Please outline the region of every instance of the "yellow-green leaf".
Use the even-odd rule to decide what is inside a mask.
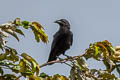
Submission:
[[[32,71],[35,72],[36,70],[36,75],[38,75],[40,71],[40,68],[37,62],[30,56],[25,53],[22,53],[21,56],[29,62],[31,63]]]
[[[95,54],[93,55],[97,56],[99,52],[98,49],[98,48],[99,47],[95,46]]]
[[[44,33],[43,28],[38,22],[32,22],[31,28],[35,36],[36,41],[39,42],[40,42],[40,39],[45,43],[49,42],[48,41],[48,36]]]
[[[21,56],[31,63],[32,63],[32,61],[36,62],[37,63],[33,58],[25,53],[22,53]]]
[[[31,64],[32,70],[34,73],[36,70],[36,65],[37,65],[33,60]]]
[[[42,29],[44,29],[41,24],[40,24],[37,22],[32,22],[32,26],[34,26],[37,30]]]
[[[20,68],[20,72],[24,73],[25,72],[27,67],[26,64],[27,64],[25,60],[23,59],[21,59],[19,63]]]

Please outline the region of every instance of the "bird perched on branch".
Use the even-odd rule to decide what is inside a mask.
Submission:
[[[62,54],[65,55],[65,51],[70,48],[71,44],[72,46],[73,38],[73,34],[70,30],[70,26],[69,22],[65,19],[59,19],[61,20],[56,20],[55,23],[59,24],[60,28],[59,29],[57,33],[56,31],[56,35],[55,33],[54,38],[52,44],[50,53],[48,61],[49,62],[57,59],[57,57],[60,57],[58,56]]]

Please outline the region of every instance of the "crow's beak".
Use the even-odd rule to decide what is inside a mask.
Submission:
[[[58,23],[59,24],[63,22],[61,20],[57,20],[53,23]]]

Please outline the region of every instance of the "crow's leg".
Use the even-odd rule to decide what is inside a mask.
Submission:
[[[57,57],[60,61],[64,60],[58,56]]]
[[[71,65],[65,62],[61,62],[61,65],[63,63],[71,67],[73,67]],[[57,57],[60,61],[65,60],[63,59],[58,56]]]
[[[73,58],[71,56],[64,54],[62,54],[68,58]]]

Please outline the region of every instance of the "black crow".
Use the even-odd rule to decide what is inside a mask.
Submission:
[[[57,33],[56,31],[56,34],[52,37],[54,37],[51,47],[51,49],[48,61],[49,62],[57,59],[58,56],[62,54],[64,55],[66,50],[69,49],[72,44],[73,40],[73,34],[70,30],[70,26],[69,22],[65,19],[59,19],[61,20],[56,20],[55,23],[59,24],[60,28],[59,29]]]

